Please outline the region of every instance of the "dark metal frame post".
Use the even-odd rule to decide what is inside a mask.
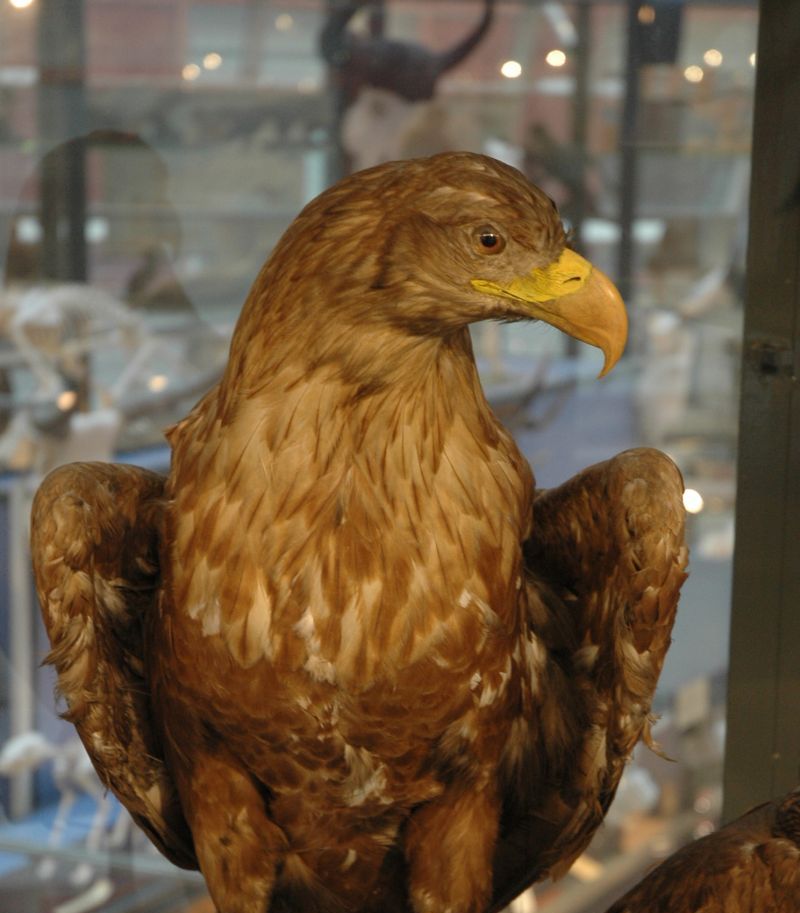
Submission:
[[[88,270],[85,230],[86,206],[85,143],[66,143],[86,133],[84,1],[80,0],[39,0],[39,73],[38,113],[39,133],[44,148],[50,150],[42,164],[41,185],[41,217],[43,233],[42,267],[45,278],[85,282]]]
[[[800,388],[800,117],[800,4],[776,0],[762,0],[758,48],[750,207],[751,212],[743,363],[728,704],[724,815],[727,820],[756,803],[800,785]]]
[[[577,42],[575,48],[575,87],[573,103],[572,134],[572,141],[579,157],[579,179],[576,183],[574,200],[572,200],[573,222],[572,226],[577,242],[581,243],[581,228],[587,213],[586,169],[588,152],[587,148],[589,109],[589,88],[592,38],[592,11],[588,0],[582,0],[576,4],[576,26]]]
[[[634,263],[635,257],[633,229],[637,198],[638,120],[641,63],[638,16],[640,5],[639,0],[628,0],[627,17],[627,34],[625,76],[625,90],[622,117],[620,145],[620,183],[619,220],[620,234],[617,263],[617,284],[624,300],[631,302],[634,289]]]
[[[40,0],[38,39],[39,68],[38,119],[40,141],[47,152],[40,164],[40,217],[42,228],[42,279],[84,283],[90,276],[85,228],[87,211],[86,148],[87,113],[85,71],[86,62],[84,0]],[[81,376],[77,383],[77,409],[87,411],[90,406],[90,371],[89,356],[84,354]]]

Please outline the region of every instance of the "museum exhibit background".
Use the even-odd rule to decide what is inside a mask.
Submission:
[[[374,3],[161,0],[157,3],[5,1],[0,6],[0,169],[2,241],[0,447],[5,583],[0,610],[0,770],[0,909],[74,910],[211,910],[202,879],[164,861],[102,789],[53,700],[53,673],[39,666],[48,649],[32,587],[27,546],[30,499],[45,472],[75,459],[123,460],[163,473],[169,465],[163,430],[184,416],[224,371],[232,329],[262,263],[302,207],[334,182],[362,167],[457,149],[486,154],[518,168],[556,202],[574,247],[614,280],[626,301],[630,323],[627,351],[613,372],[597,382],[603,355],[542,325],[477,323],[470,332],[488,403],[534,468],[538,487],[557,486],[578,471],[630,447],[653,446],[669,453],[684,474],[691,567],[655,700],[657,753],[638,747],[600,831],[566,876],[522,895],[512,909],[603,911],[664,855],[720,824],[748,188],[758,14],[755,3],[545,3],[504,0],[390,0]]]

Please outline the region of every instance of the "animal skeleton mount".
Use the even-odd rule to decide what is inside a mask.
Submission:
[[[59,794],[59,800],[54,818],[48,834],[46,845],[50,852],[42,857],[37,868],[38,877],[44,880],[52,878],[57,869],[56,854],[64,844],[70,814],[80,793],[88,795],[96,802],[96,809],[83,842],[84,847],[90,855],[102,850],[122,846],[130,832],[131,821],[124,809],[120,810],[113,827],[109,828],[114,807],[108,793],[101,783],[80,740],[74,737],[60,743],[52,742],[39,732],[31,731],[14,737],[6,742],[0,751],[0,776],[9,777],[37,770],[48,764],[52,764],[52,776]],[[73,869],[69,880],[76,886],[86,885],[95,875],[94,868],[90,862],[83,862]]]
[[[191,396],[198,377],[188,377],[182,361],[181,346],[151,329],[143,317],[102,289],[77,282],[7,288],[0,293],[0,316],[5,336],[13,346],[0,353],[0,367],[8,379],[15,371],[27,372],[34,382],[15,392],[7,382],[8,391],[0,401],[7,417],[0,441],[0,462],[12,469],[30,469],[39,476],[61,462],[83,459],[111,459],[123,419],[156,406],[169,385],[168,395]],[[204,374],[198,387],[208,384],[209,377]],[[115,360],[108,357],[110,351],[120,354]]]

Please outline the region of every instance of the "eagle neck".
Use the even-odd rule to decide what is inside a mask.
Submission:
[[[413,427],[418,432],[420,449],[441,448],[444,442],[441,436],[458,425],[469,431],[469,438],[497,443],[499,426],[486,400],[477,371],[468,329],[464,328],[447,336],[416,341],[398,355],[384,359],[382,368],[350,385],[349,395],[353,410],[353,418],[363,431],[365,444],[373,435],[380,435],[384,446]]]

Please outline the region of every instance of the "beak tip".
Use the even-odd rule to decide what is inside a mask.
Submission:
[[[608,352],[604,351],[604,363],[602,369],[598,375],[598,379],[604,378],[610,373],[620,360],[622,353],[616,353],[612,354]]]

